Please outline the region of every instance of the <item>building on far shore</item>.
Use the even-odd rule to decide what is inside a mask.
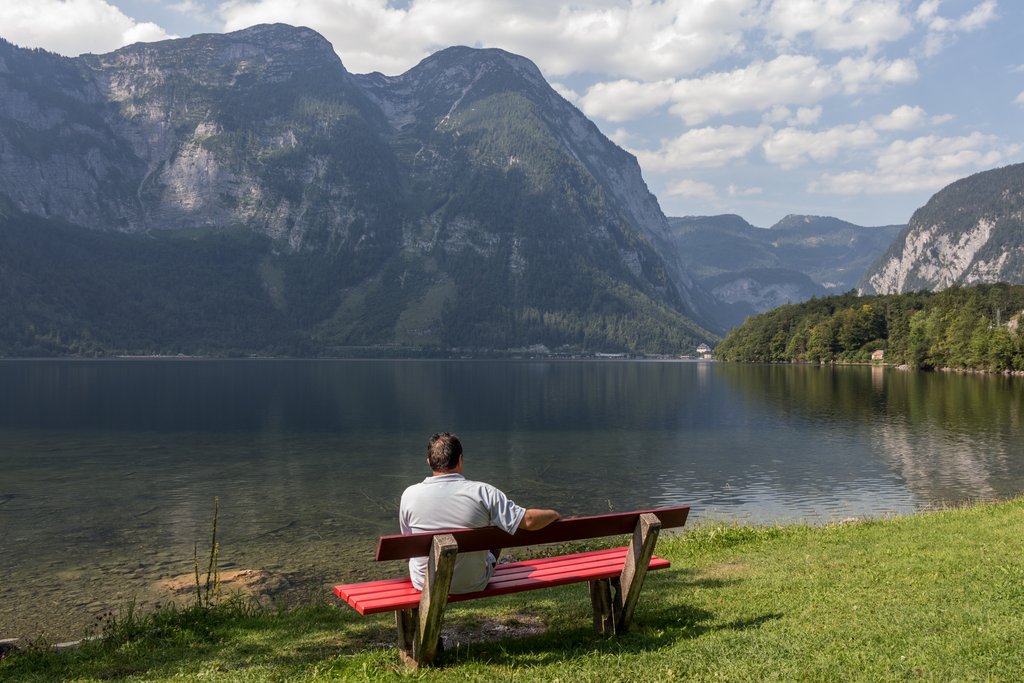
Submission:
[[[885,351],[880,349],[872,352],[871,357],[871,362],[884,362],[884,357]]]
[[[713,350],[707,344],[703,343],[696,348],[696,354],[697,358],[704,359],[713,359]]]

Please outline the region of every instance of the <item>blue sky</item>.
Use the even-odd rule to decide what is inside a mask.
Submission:
[[[235,30],[258,23],[279,22],[308,26],[327,36],[350,72],[400,74],[434,51],[454,44],[502,48],[533,59],[556,89],[580,108],[611,138],[637,156],[647,182],[668,216],[737,213],[762,228],[791,213],[830,215],[863,225],[902,223],[935,192],[959,177],[1024,160],[1024,3],[1014,0],[585,0],[564,3],[547,0],[43,0],[0,0],[0,35],[14,43],[72,55],[109,51],[133,42]]]

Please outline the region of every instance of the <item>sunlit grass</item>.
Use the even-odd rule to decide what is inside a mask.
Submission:
[[[1024,629],[1024,499],[890,519],[820,527],[704,525],[659,541],[658,553],[673,561],[673,568],[649,575],[631,632],[608,641],[593,634],[585,584],[451,606],[446,621],[446,649],[440,669],[411,674],[412,678],[528,681],[741,680],[1018,680],[1024,668],[1024,649],[1018,644]],[[352,680],[409,678],[397,662],[391,615],[361,617],[348,608],[322,604],[284,611],[258,608],[241,600],[230,600],[209,610],[189,609],[115,618],[106,639],[62,654],[37,647],[0,662],[0,680]]]

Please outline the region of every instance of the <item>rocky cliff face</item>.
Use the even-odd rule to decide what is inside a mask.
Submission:
[[[867,272],[858,286],[862,293],[890,294],[924,290],[937,291],[956,284],[1007,282],[1024,283],[1024,163],[977,174],[956,182],[939,192],[914,214],[908,226],[884,255],[879,258]]]
[[[735,311],[744,317],[768,311],[785,304],[801,302],[816,296],[823,296],[827,294],[827,290],[806,275],[793,270],[778,268],[764,268],[725,272],[707,279],[702,282],[719,301],[733,305]]]
[[[0,191],[27,212],[46,217],[61,217],[77,223],[102,227],[127,227],[139,222],[139,206],[135,196],[135,182],[145,166],[107,118],[107,102],[81,62],[38,51],[21,50],[0,40]]]
[[[243,225],[269,236],[293,250],[351,250],[382,241],[368,226],[398,219],[385,196],[395,193],[399,182],[392,154],[380,137],[384,124],[379,111],[365,98],[325,38],[310,30],[277,25],[256,27],[232,34],[199,36],[185,40],[131,46],[107,55],[86,57],[82,60],[110,107],[109,120],[146,167],[135,188],[141,219],[124,227],[133,230]],[[372,182],[375,192],[363,191]]]
[[[130,235],[244,230],[270,241],[259,275],[270,301],[321,345],[381,344],[507,347],[532,343],[648,348],[707,338],[714,302],[678,261],[658,254],[668,238],[667,221],[642,179],[636,159],[613,144],[574,107],[555,93],[530,61],[502,51],[453,48],[435,54],[402,76],[351,75],[325,39],[309,30],[274,24],[236,32],[130,46],[109,54],[68,59],[0,44],[0,195],[12,211]],[[639,326],[651,343],[626,342],[629,326]]]
[[[371,194],[359,192],[359,183],[371,181],[391,190],[398,184],[388,148],[374,136],[380,129],[379,114],[353,83],[329,43],[313,31],[281,26],[262,26],[234,33],[130,46],[106,55],[89,55],[71,60],[3,45],[1,58],[10,65],[0,80],[3,158],[0,188],[20,209],[40,215],[65,219],[88,227],[128,232],[244,225],[300,250],[314,233],[315,245],[353,243],[368,236],[358,228],[370,218],[382,219],[390,212]],[[336,153],[344,143],[366,148]]]

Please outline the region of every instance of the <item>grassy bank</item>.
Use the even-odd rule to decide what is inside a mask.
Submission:
[[[631,633],[616,640],[602,640],[592,633],[586,587],[580,585],[452,606],[446,621],[447,651],[440,669],[412,675],[428,679],[553,681],[600,680],[1019,680],[1024,668],[1024,552],[1024,499],[894,519],[821,527],[696,527],[680,538],[662,538],[657,552],[673,561],[673,569],[650,574]],[[0,680],[353,680],[401,678],[390,614],[367,618],[327,604],[286,611],[266,610],[231,601],[210,611],[165,612],[141,618],[122,616],[107,639],[66,653],[35,648],[0,661]]]

